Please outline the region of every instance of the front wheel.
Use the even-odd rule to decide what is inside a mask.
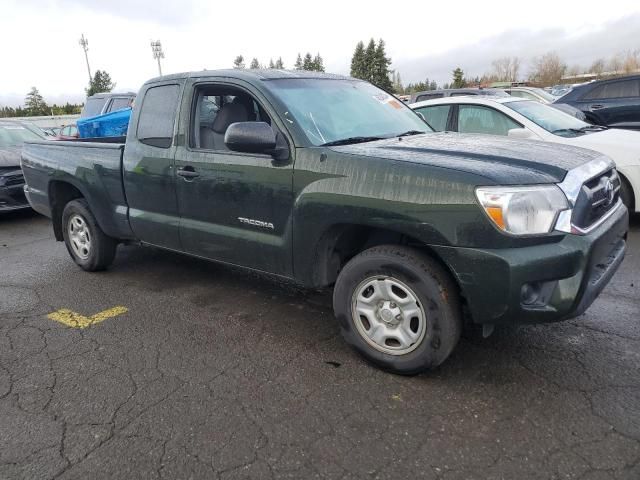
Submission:
[[[431,258],[416,250],[406,247],[389,245],[374,247],[362,252],[347,263],[340,273],[335,286],[333,300],[335,313],[339,321],[343,337],[357,351],[372,363],[386,370],[401,374],[415,374],[441,364],[449,355],[459,340],[462,322],[459,294],[456,285],[447,271]]]
[[[82,199],[77,199],[68,203],[64,208],[62,217],[63,237],[68,251],[75,263],[87,271],[103,270],[111,264],[115,256],[117,241],[105,234],[100,228],[86,201]]]

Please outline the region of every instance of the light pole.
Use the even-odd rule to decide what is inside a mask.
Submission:
[[[82,47],[84,51],[89,79],[89,81],[90,85],[92,81],[92,77],[90,69],[87,51],[88,51],[88,41],[84,36],[84,34],[82,34],[79,43]]]
[[[151,45],[153,56],[153,58],[157,60],[158,65],[159,75],[162,76],[161,63],[159,59],[164,58],[164,54],[162,50],[162,46],[160,40],[156,40],[158,41],[151,41]]]

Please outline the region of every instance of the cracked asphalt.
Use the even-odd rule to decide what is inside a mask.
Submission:
[[[110,271],[85,274],[71,262],[63,244],[54,242],[49,220],[29,212],[0,216],[0,479],[103,479],[376,478],[385,479],[640,479],[640,218],[633,220],[627,259],[610,285],[583,317],[559,324],[498,330],[488,339],[464,338],[446,364],[434,372],[410,378],[389,375],[367,365],[341,341],[327,292],[309,292],[261,276],[149,248],[122,246]],[[46,315],[63,307],[88,316],[118,305],[129,311],[84,329],[73,329],[48,319]]]

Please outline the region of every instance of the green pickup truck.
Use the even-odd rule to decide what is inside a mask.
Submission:
[[[226,70],[169,75],[149,80],[140,90],[126,137],[99,141],[30,142],[23,148],[22,165],[26,180],[25,192],[33,208],[52,219],[56,240],[65,242],[72,259],[88,272],[106,268],[113,261],[118,244],[135,242],[273,274],[312,288],[333,286],[333,308],[345,340],[372,363],[392,372],[411,374],[442,364],[457,344],[464,321],[482,325],[486,334],[499,324],[551,322],[575,317],[585,311],[612,277],[624,257],[629,216],[619,197],[620,180],[612,161],[595,152],[567,146],[478,135],[435,133],[420,117],[394,97],[363,81],[334,75],[270,70]]]

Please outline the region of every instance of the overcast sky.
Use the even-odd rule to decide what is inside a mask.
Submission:
[[[157,74],[157,66],[151,55],[150,40],[161,39],[165,52],[163,73],[231,67],[236,54],[243,54],[248,64],[255,55],[263,64],[281,55],[288,69],[292,66],[298,52],[321,52],[328,72],[348,74],[352,51],[358,41],[381,37],[387,42],[387,51],[404,82],[417,81],[428,77],[441,83],[450,81],[451,70],[460,65],[468,76],[480,75],[490,69],[491,60],[504,55],[521,56],[525,74],[528,60],[549,50],[556,50],[568,64],[587,64],[598,57],[608,57],[620,51],[640,48],[640,2],[636,0],[610,0],[593,7],[586,3],[539,0],[521,4],[507,3],[503,6],[476,1],[440,2],[436,5],[431,2],[406,0],[398,3],[363,1],[248,0],[233,2],[218,2],[211,0],[30,0],[0,0],[0,105],[20,105],[31,86],[37,86],[47,102],[82,101],[88,78],[83,52],[77,41],[83,32],[88,39],[91,70],[106,69],[117,83],[117,90],[137,90],[145,80]]]

